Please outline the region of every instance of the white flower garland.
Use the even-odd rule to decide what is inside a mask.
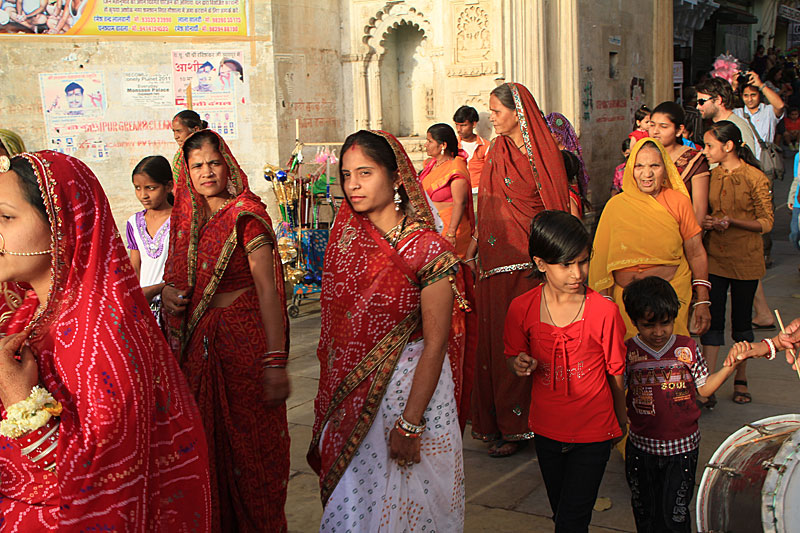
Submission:
[[[0,434],[9,438],[18,438],[45,425],[52,416],[58,416],[61,411],[61,406],[46,389],[37,385],[33,387],[29,397],[8,407],[6,419],[0,422]]]

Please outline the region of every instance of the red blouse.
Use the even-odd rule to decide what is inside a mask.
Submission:
[[[263,224],[252,217],[248,216],[239,220],[237,224],[237,244],[225,269],[225,273],[220,281],[216,291],[218,294],[235,291],[250,286],[254,284],[247,257],[251,253],[265,244],[272,244],[272,238],[265,232]],[[200,264],[201,268],[205,265],[214,265],[209,261]]]
[[[515,357],[521,352],[526,352],[539,362],[534,373],[528,426],[535,433],[561,442],[602,442],[622,435],[615,413],[612,396],[606,375],[622,375],[625,368],[625,327],[617,306],[587,287],[583,318],[565,327],[558,327],[540,322],[542,285],[514,299],[510,306],[506,317],[504,335],[505,354],[507,358]]]

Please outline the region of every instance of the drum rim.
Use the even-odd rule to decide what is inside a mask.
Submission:
[[[706,532],[707,522],[707,513],[706,504],[709,488],[710,478],[716,471],[703,464],[703,472],[697,492],[695,506],[695,519],[698,533]],[[747,426],[743,426],[723,440],[707,463],[717,463],[726,456],[727,452],[732,448],[733,444],[750,437],[756,430]],[[800,431],[800,414],[790,413],[763,418],[750,423],[750,425],[766,426],[775,424],[796,422]]]
[[[797,452],[800,447],[800,429],[798,429],[783,444],[773,459],[773,463],[785,466],[785,470],[781,472],[774,468],[769,468],[762,487],[762,528],[765,533],[780,532],[785,531],[784,514],[784,503],[787,497],[788,482],[797,467]]]

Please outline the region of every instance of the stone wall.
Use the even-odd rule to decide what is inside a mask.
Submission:
[[[124,229],[124,221],[134,212],[141,209],[130,182],[132,168],[143,156],[161,154],[171,160],[177,148],[170,129],[170,120],[182,106],[152,108],[127,106],[122,103],[123,77],[126,72],[171,73],[171,50],[243,51],[247,92],[245,102],[237,105],[239,130],[237,138],[229,142],[239,162],[249,176],[251,187],[270,203],[274,204],[269,185],[261,178],[264,163],[283,164],[294,146],[295,118],[299,118],[302,138],[325,141],[340,137],[342,119],[341,70],[338,54],[338,1],[302,0],[254,1],[250,37],[232,40],[168,38],[101,39],[86,37],[3,35],[0,51],[0,127],[15,130],[22,136],[29,150],[46,149],[48,145],[39,82],[39,73],[99,72],[103,74],[107,107],[103,119],[103,130],[77,133],[78,151],[74,154],[85,161],[100,179],[109,198],[118,226]],[[107,151],[102,160],[90,156],[89,141],[102,141]],[[127,131],[111,131],[122,127]]]
[[[592,203],[601,207],[609,197],[614,168],[623,161],[620,149],[622,142],[632,130],[633,113],[642,103],[652,107],[661,102],[655,102],[656,94],[664,95],[655,78],[653,31],[655,2],[630,2],[622,0],[580,0],[578,21],[580,68],[578,91],[580,105],[578,119],[580,123],[583,155],[591,180]]]

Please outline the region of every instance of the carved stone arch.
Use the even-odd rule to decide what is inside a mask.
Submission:
[[[371,18],[365,28],[362,40],[378,58],[382,57],[386,51],[383,44],[387,33],[403,24],[409,24],[423,33],[421,46],[424,46],[431,31],[431,25],[423,13],[412,7],[406,10],[404,6],[393,3],[389,3],[372,18]]]

